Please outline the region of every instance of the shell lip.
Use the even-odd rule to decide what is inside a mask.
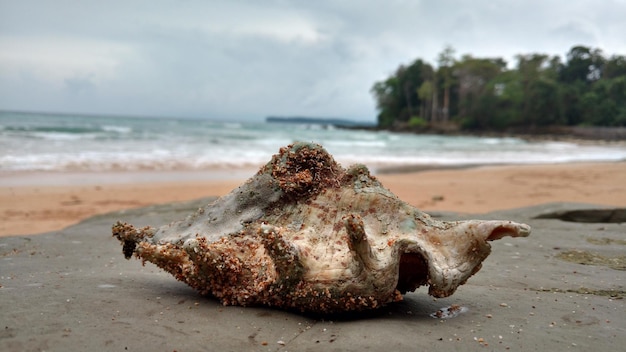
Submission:
[[[531,231],[531,227],[527,224],[517,223],[509,221],[497,221],[501,224],[496,225],[490,232],[486,239],[488,241],[492,241],[500,239],[507,236],[514,237],[526,237],[530,235]]]

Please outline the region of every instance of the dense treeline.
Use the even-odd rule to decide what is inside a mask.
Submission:
[[[448,46],[439,55],[436,69],[430,64],[419,58],[407,66],[402,65],[386,80],[375,83],[371,90],[376,100],[378,109],[378,126],[384,128],[437,128],[441,129],[452,128],[491,130],[524,129],[551,126],[626,126],[626,57],[618,55],[605,57],[600,50],[582,46],[575,46],[566,54],[566,63],[560,57],[541,54],[517,55],[515,69],[508,69],[505,61],[500,58],[476,58],[466,54],[458,61],[454,56],[454,50]]]

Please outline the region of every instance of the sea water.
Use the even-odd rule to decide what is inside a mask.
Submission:
[[[296,141],[314,142],[323,145],[344,167],[359,162],[375,170],[379,168],[428,164],[449,165],[457,164],[546,163],[585,161],[613,161],[626,159],[626,148],[622,145],[582,145],[564,142],[530,142],[517,138],[491,138],[467,136],[446,136],[343,129],[317,124],[301,124],[254,122],[230,122],[207,119],[82,116],[74,115],[0,112],[0,171],[71,171],[88,172],[156,170],[164,171],[207,170],[259,167],[268,161],[280,148]]]

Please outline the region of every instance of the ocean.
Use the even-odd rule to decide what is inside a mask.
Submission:
[[[267,162],[281,147],[296,141],[314,142],[323,145],[344,167],[358,162],[364,164],[375,172],[381,168],[419,165],[559,163],[583,161],[614,161],[626,159],[626,146],[615,144],[598,145],[561,142],[531,142],[516,138],[492,138],[465,136],[420,135],[414,134],[341,129],[323,125],[255,122],[230,122],[202,119],[83,116],[74,115],[0,112],[0,172],[33,171],[70,171],[74,172],[230,170],[240,168],[256,168]]]

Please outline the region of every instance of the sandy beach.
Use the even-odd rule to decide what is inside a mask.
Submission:
[[[450,297],[433,299],[425,287],[405,295],[403,301],[360,314],[324,318],[266,307],[223,306],[218,300],[203,296],[153,265],[125,259],[120,244],[110,235],[112,223],[119,220],[140,226],[169,223],[211,201],[207,196],[223,195],[244,181],[237,177],[230,179],[194,174],[162,175],[128,175],[26,174],[0,177],[1,235],[0,250],[0,351],[170,350],[277,351],[436,350],[440,351],[503,350],[589,350],[618,351],[626,344],[625,295],[624,223],[620,220],[564,221],[551,214],[590,213],[605,206],[626,207],[626,162],[612,163],[498,166],[379,175],[381,182],[403,199],[426,210],[435,210],[435,216],[443,220],[482,219],[505,219],[530,224],[533,233],[527,238],[506,238],[492,243],[492,252],[480,271]],[[451,319],[432,319],[438,310],[462,306],[463,313]]]
[[[81,351],[90,350],[143,351],[147,350],[294,351],[433,350],[450,352],[481,350],[524,351],[561,350],[584,351],[619,351],[626,343],[624,248],[624,223],[592,223],[562,221],[545,215],[598,207],[576,203],[551,203],[488,213],[468,215],[444,212],[435,214],[443,221],[475,218],[508,219],[529,224],[533,230],[527,238],[506,238],[492,243],[493,250],[480,271],[450,297],[433,299],[425,286],[404,296],[404,300],[372,311],[341,316],[318,317],[266,307],[223,306],[217,299],[203,296],[151,264],[142,265],[140,260],[124,260],[121,246],[110,234],[112,222],[120,220],[141,226],[174,221],[210,200],[204,198],[197,201],[165,204],[95,216],[61,230],[38,235],[0,237],[0,351]],[[390,176],[390,181],[397,178],[432,179],[445,191],[444,175],[467,178],[490,175],[494,187],[503,170],[471,170]],[[613,184],[613,190],[592,188],[570,194],[586,200],[620,203],[619,198],[583,198],[596,191],[611,195],[624,192]],[[557,170],[541,167],[544,184],[540,190],[555,197],[564,194],[548,176]],[[160,192],[156,186],[126,186],[116,188],[135,202],[139,193]],[[529,193],[529,175],[536,173],[535,167],[515,168],[524,178],[516,180],[521,193]],[[460,315],[447,319],[432,319],[437,311],[455,306],[464,308]],[[84,206],[89,192],[110,192],[110,188],[101,185],[102,189],[76,194]],[[570,188],[579,189],[581,184],[598,184],[584,179],[570,183]],[[450,193],[441,193],[445,199],[432,205],[441,206],[454,199]],[[493,206],[509,206],[505,199],[515,199],[508,194],[503,201],[491,200]],[[570,174],[594,175],[570,166],[566,167]],[[624,172],[609,165],[604,171],[608,175]],[[135,206],[143,200],[131,204],[115,203],[110,206]],[[473,199],[469,197],[463,209],[469,210]],[[477,180],[467,183],[473,186],[489,182]],[[67,202],[72,197],[59,190]],[[470,194],[481,191],[468,186]],[[217,188],[206,188],[207,192],[217,192]],[[494,193],[484,186],[483,192]],[[59,208],[80,206],[68,204]]]
[[[626,162],[610,163],[581,163],[538,165],[490,166],[461,169],[447,169],[377,175],[380,181],[403,200],[424,210],[447,211],[463,213],[481,213],[529,206],[551,202],[573,202],[626,207]],[[92,216],[118,210],[134,208],[163,203],[185,201],[210,196],[222,196],[246,180],[248,173],[237,172],[229,179],[222,170],[220,177],[208,177],[193,172],[145,179],[122,174],[108,175],[37,174],[5,175],[0,179],[0,236],[34,234],[60,230]]]

